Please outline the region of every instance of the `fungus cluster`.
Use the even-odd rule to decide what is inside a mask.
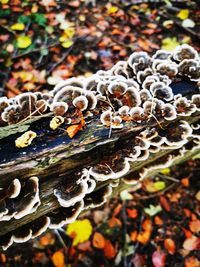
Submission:
[[[82,210],[99,206],[104,203],[112,192],[112,188],[117,186],[122,177],[125,183],[134,184],[139,180],[144,179],[150,171],[170,166],[177,158],[182,156],[187,150],[187,145],[193,140],[192,149],[200,144],[199,123],[191,125],[187,122],[187,118],[196,114],[200,111],[200,97],[198,84],[200,80],[200,59],[198,53],[191,47],[185,44],[177,47],[172,53],[160,49],[151,58],[146,52],[135,52],[125,61],[120,61],[107,71],[100,71],[88,78],[74,78],[61,82],[49,94],[31,93],[26,93],[11,99],[0,98],[0,126],[6,126],[22,122],[44,114],[49,114],[47,127],[59,135],[60,128],[69,133],[65,128],[79,124],[81,129],[90,122],[91,118],[95,118],[99,127],[110,129],[108,139],[113,131],[120,131],[127,127],[139,129],[129,139],[125,140],[123,146],[111,155],[104,155],[97,164],[88,166],[83,169],[73,173],[73,185],[67,177],[60,177],[60,183],[53,192],[60,208],[35,221],[35,224],[31,223],[26,225],[26,233],[23,240],[27,240],[50,228],[54,229],[75,220]],[[18,219],[36,209],[39,204],[38,191],[38,180],[35,176],[23,182],[15,179],[10,186],[0,191],[1,200],[0,221],[12,218]],[[136,172],[129,179],[128,175],[132,164],[143,162],[149,158],[151,154],[157,153],[163,150],[177,151],[166,156]],[[22,149],[32,145],[39,133],[29,131],[19,136],[15,143],[16,149]],[[0,244],[5,249],[14,242],[19,242],[23,239],[11,233],[4,236]],[[34,181],[37,185],[32,193],[26,196],[26,207],[21,200],[25,193],[25,188],[30,188]],[[105,186],[97,189],[97,183],[109,181]],[[196,93],[191,96],[188,92],[195,87]]]
[[[36,177],[32,177],[23,181],[19,181],[18,179],[14,179],[8,186],[6,186],[0,190],[0,221],[8,221],[12,219],[12,218],[16,219],[20,219],[25,216],[31,213],[35,212],[40,204],[39,191],[39,179]]]

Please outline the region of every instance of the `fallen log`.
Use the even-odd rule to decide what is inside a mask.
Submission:
[[[110,71],[100,71],[88,79],[77,79],[73,78],[56,86],[54,90],[48,94],[32,93],[26,93],[9,100],[5,98],[0,98],[0,189],[0,244],[5,250],[14,242],[24,242],[39,235],[47,229],[55,229],[75,220],[80,213],[87,209],[99,206],[115,191],[135,185],[152,173],[157,172],[161,169],[183,161],[195,155],[200,153],[200,137],[199,132],[200,104],[199,83],[200,63],[198,53],[189,46],[183,45],[171,53],[159,50],[151,59],[145,52],[133,53],[127,61],[118,62]]]

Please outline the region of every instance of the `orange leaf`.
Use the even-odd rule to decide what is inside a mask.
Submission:
[[[106,258],[111,259],[115,257],[116,253],[116,251],[114,247],[110,241],[108,240],[106,240],[104,248],[104,254]]]
[[[188,230],[184,228],[182,228],[182,229],[184,233],[186,238],[190,238],[192,235],[192,233]]]
[[[116,208],[114,209],[113,216],[114,217],[118,215],[122,208],[122,204],[118,204]]]
[[[1,261],[2,263],[6,263],[6,255],[3,253],[0,254]]]
[[[82,129],[82,127],[79,123],[78,125],[72,125],[68,127],[66,131],[69,137],[72,138]]]
[[[155,216],[154,220],[156,225],[162,225],[163,224],[163,220],[158,216]]]
[[[191,211],[189,209],[185,208],[183,210],[186,216],[186,217],[190,217],[191,215]]]
[[[196,233],[200,232],[200,220],[193,220],[195,221],[191,221],[189,224],[189,226],[190,230],[194,233]]]
[[[132,219],[137,218],[138,214],[138,213],[137,209],[128,209],[127,207],[126,211],[127,209],[128,217],[130,218],[134,218]]]
[[[112,217],[108,222],[109,227],[113,228],[113,227],[117,226],[121,226],[121,224],[122,224],[120,220],[115,217]]]
[[[103,249],[105,246],[106,241],[102,234],[101,234],[97,232],[95,232],[93,236],[93,238],[92,243],[94,247],[99,249]]]
[[[85,126],[85,120],[82,118],[81,117],[80,124],[72,125],[67,128],[66,131],[69,137],[72,138]]]
[[[185,264],[185,267],[199,267],[200,265],[200,263],[198,259],[193,256],[191,256],[191,257],[186,259],[185,262],[184,266]]]
[[[143,244],[145,244],[149,241],[151,234],[149,231],[145,231],[140,233],[139,233],[137,237],[137,241]]]
[[[52,261],[55,267],[63,267],[67,266],[65,264],[65,259],[64,255],[62,251],[58,251],[54,253],[52,257]]]
[[[150,219],[148,219],[144,220],[144,222],[142,224],[142,228],[146,231],[147,231],[151,232],[152,228],[152,223]]]
[[[185,178],[181,179],[181,182],[184,187],[188,187],[189,185],[189,179],[188,178]]]
[[[192,213],[191,216],[191,220],[193,221],[197,220],[197,218],[196,214]]]
[[[176,248],[175,244],[173,240],[169,238],[168,238],[164,240],[164,245],[168,252],[173,255],[175,253],[176,249]]]
[[[168,212],[171,210],[170,206],[167,200],[164,196],[160,196],[160,203],[163,208]]]
[[[137,236],[138,234],[136,230],[134,230],[134,231],[130,233],[130,237],[131,241],[135,242],[137,240]]]

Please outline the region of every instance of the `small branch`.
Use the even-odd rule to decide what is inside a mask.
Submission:
[[[145,200],[151,199],[157,197],[161,195],[167,191],[168,191],[173,188],[176,184],[177,183],[173,183],[171,184],[166,188],[165,189],[154,194],[152,194],[148,196],[142,196],[136,197],[136,199]]]
[[[178,179],[168,176],[160,174],[157,175],[157,176],[163,179],[165,179],[178,183],[180,182]]]

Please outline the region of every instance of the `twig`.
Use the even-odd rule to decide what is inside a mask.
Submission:
[[[78,39],[77,37],[75,40],[74,38],[74,42],[72,46],[70,47],[69,48],[64,54],[61,59],[57,62],[48,70],[46,74],[47,76],[58,66],[63,62],[72,50],[74,46]]]
[[[156,193],[152,194],[148,196],[143,196],[135,197],[135,199],[144,200],[146,200],[157,197],[161,195],[172,188],[177,184],[175,183],[170,184],[167,188],[166,188],[163,190]]]
[[[180,182],[178,179],[168,176],[160,174],[157,174],[157,176],[163,179],[165,179],[178,183]]]
[[[189,28],[184,27],[182,24],[174,20],[175,19],[171,16],[163,14],[160,12],[158,12],[158,15],[168,20],[173,20],[173,22],[176,26],[180,28],[191,35],[195,38],[199,40],[200,40],[200,35],[199,35],[194,31]]]
[[[127,227],[127,222],[126,207],[126,200],[124,201],[123,202],[122,216],[123,222],[123,235],[124,239],[123,254],[123,265],[124,267],[128,267],[127,263],[126,248],[126,243]]]
[[[60,242],[65,249],[66,251],[67,249],[67,247],[62,237],[57,229],[55,230],[54,231]]]

